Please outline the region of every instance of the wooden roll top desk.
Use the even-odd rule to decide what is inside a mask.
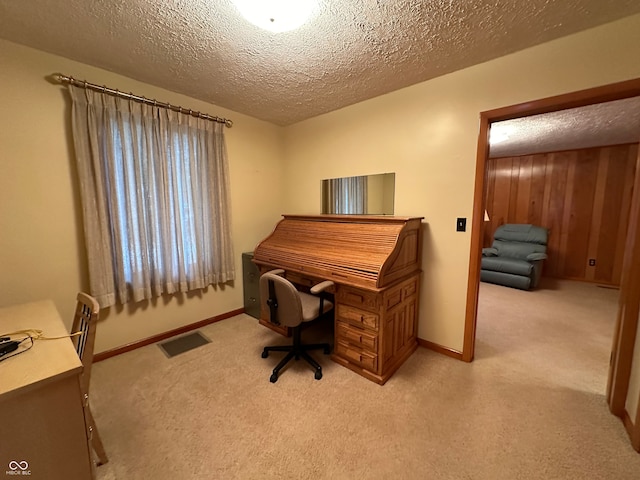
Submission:
[[[325,280],[334,281],[335,317],[335,341],[332,357],[334,361],[379,384],[384,384],[417,347],[417,325],[421,264],[421,217],[403,217],[348,215],[322,215],[316,216],[284,215],[271,234],[255,247],[253,259],[261,273],[277,268],[285,269],[285,278],[304,289]],[[287,331],[270,323],[267,309],[262,305],[260,323],[285,335]]]

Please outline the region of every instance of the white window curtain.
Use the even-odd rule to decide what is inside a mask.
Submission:
[[[103,93],[69,85],[72,102],[72,127],[80,184],[91,293],[103,307],[115,304],[152,298],[165,293],[183,292],[229,281],[235,278],[231,232],[228,165],[222,124]]]
[[[329,185],[330,197],[332,200],[329,213],[344,214],[367,214],[367,176],[357,176],[352,177],[329,179]]]

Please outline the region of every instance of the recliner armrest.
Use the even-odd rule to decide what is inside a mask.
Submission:
[[[494,248],[483,248],[482,251],[482,255],[485,256],[498,256],[498,250]]]
[[[534,261],[543,260],[548,258],[547,254],[543,253],[532,253],[528,255],[527,255],[526,259],[529,261]]]
[[[334,282],[328,280],[317,284],[311,287],[310,292],[312,294],[316,295],[320,293],[321,292],[326,290],[334,285]]]

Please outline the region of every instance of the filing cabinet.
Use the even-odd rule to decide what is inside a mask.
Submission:
[[[260,318],[259,287],[259,279],[260,275],[258,267],[252,262],[253,252],[246,252],[242,254],[243,276],[243,292],[245,313],[258,319]]]

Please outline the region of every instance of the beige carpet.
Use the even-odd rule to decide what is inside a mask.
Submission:
[[[610,479],[640,479],[640,455],[633,450],[620,420],[609,413],[604,395],[618,291],[567,281],[549,283],[534,293],[481,283],[476,358],[470,365],[420,348],[384,386],[375,385],[317,353],[324,370],[324,379],[315,382],[312,371],[301,361],[284,371],[276,384],[269,383],[269,375],[279,356],[261,359],[261,346],[284,341],[245,314],[201,329],[211,343],[168,360],[155,344],[96,364],[92,376],[92,407],[110,462],[98,468],[98,480],[177,479]],[[326,335],[319,325],[311,334]]]

